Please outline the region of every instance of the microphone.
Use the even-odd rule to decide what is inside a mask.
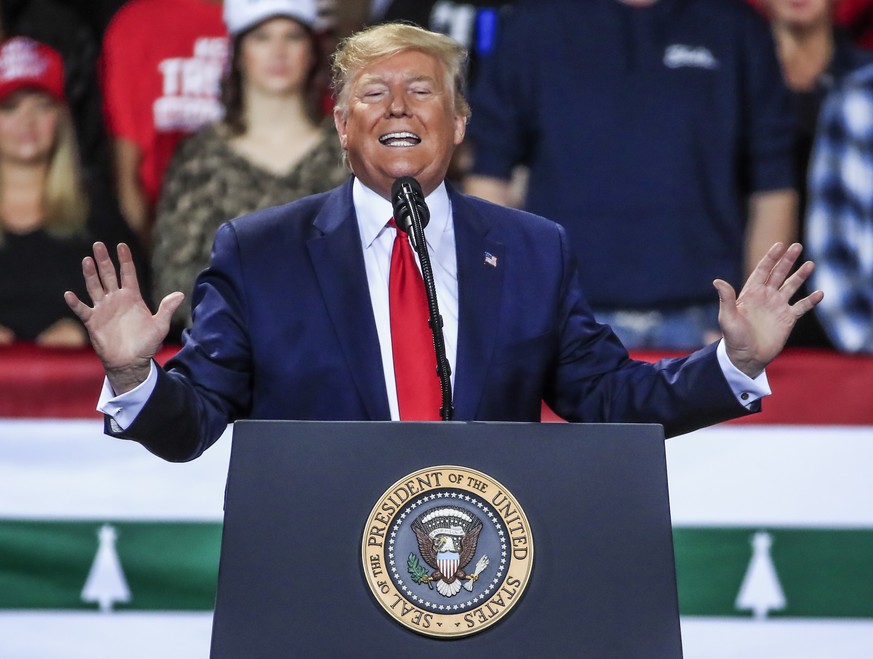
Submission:
[[[451,370],[447,357],[442,327],[443,323],[439,310],[433,273],[424,234],[424,228],[429,221],[430,214],[420,185],[414,177],[405,176],[394,180],[391,191],[391,199],[395,222],[400,229],[409,235],[413,247],[418,254],[429,310],[429,325],[432,331],[435,354],[442,398],[440,413],[442,420],[451,420],[454,413],[450,378]]]
[[[417,252],[421,252],[418,242],[418,237],[414,229],[414,219],[418,221],[422,231],[428,225],[430,214],[420,185],[414,177],[405,176],[396,179],[392,186],[391,193],[391,198],[395,221],[400,229],[405,232],[411,237],[413,246]]]

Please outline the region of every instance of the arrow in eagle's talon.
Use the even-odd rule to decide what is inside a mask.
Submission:
[[[475,573],[466,576],[468,581],[463,584],[463,587],[472,593],[473,587],[473,583],[478,580],[480,573],[490,564],[487,555],[483,555],[476,564]]]

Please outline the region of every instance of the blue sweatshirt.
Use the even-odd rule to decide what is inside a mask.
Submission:
[[[507,178],[517,163],[531,168],[526,209],[564,224],[579,262],[586,292],[594,308],[667,308],[712,302],[717,298],[710,282],[717,276],[741,284],[747,197],[750,193],[792,187],[792,116],[768,24],[740,0],[659,0],[649,7],[632,7],[615,0],[520,0],[503,24],[499,46],[484,67],[471,94],[473,113],[467,136],[474,149],[474,174]]]

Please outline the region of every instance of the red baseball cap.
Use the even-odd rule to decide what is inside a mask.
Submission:
[[[0,43],[0,102],[19,89],[36,89],[46,92],[58,100],[65,102],[64,89],[63,62],[59,53],[49,46],[25,37],[15,37]]]

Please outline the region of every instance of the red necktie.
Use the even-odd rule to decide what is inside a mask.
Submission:
[[[428,324],[429,313],[424,284],[406,233],[397,228],[392,217],[389,224],[396,232],[391,258],[389,278],[389,308],[396,387],[401,420],[440,420],[441,390],[437,371],[432,332]]]

